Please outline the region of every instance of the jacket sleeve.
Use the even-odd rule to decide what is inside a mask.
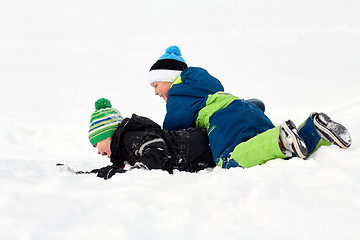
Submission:
[[[169,99],[167,105],[167,112],[165,116],[163,124],[163,128],[167,130],[180,130],[189,128],[195,126],[194,119],[194,115],[196,115],[196,108],[194,108],[194,100],[184,96],[182,97],[174,96]]]
[[[148,139],[142,143],[142,144],[135,154],[136,154],[138,158],[133,168],[154,169],[161,169],[165,164],[168,159],[169,151],[167,146],[165,142],[162,138],[151,138],[153,139]]]

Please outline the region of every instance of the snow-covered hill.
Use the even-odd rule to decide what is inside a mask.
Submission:
[[[360,239],[360,207],[360,67],[360,2],[353,0],[237,1],[143,0],[135,1],[93,0],[33,1],[3,0],[0,6],[0,239],[223,239]],[[322,111],[347,127],[352,134],[353,144],[349,150],[343,150],[333,146],[322,148],[305,161],[297,158],[286,161],[279,159],[248,169],[220,169],[208,170],[195,174],[176,172],[172,175],[159,171],[131,171],[105,181],[92,175],[74,175],[55,166],[59,162],[67,164],[78,170],[87,170],[108,165],[108,159],[97,155],[87,138],[90,116],[94,109],[94,101],[105,96],[127,117],[134,113],[149,117],[161,125],[165,112],[163,100],[155,96],[147,81],[148,69],[172,43],[179,46],[188,65],[203,67],[222,81],[226,91],[243,98],[258,97],[265,102],[267,114],[276,125],[290,118],[299,125],[312,111]]]

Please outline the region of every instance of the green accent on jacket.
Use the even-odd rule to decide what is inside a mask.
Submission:
[[[235,100],[238,100],[239,98],[228,93],[222,92],[216,92],[218,93],[208,95],[208,98],[206,102],[206,106],[202,108],[199,112],[196,122],[196,127],[200,127],[208,129],[209,125],[209,119],[213,113],[228,106],[230,104]]]
[[[173,83],[171,86],[171,88],[174,84],[178,84],[182,83],[181,76],[179,76]]]

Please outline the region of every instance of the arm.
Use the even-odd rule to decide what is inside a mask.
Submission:
[[[143,142],[139,148],[135,152],[135,156],[138,157],[135,163],[130,169],[161,169],[166,162],[168,158],[168,150],[167,146],[162,138],[151,138],[153,139],[148,138],[147,140]],[[121,167],[114,164],[98,169],[94,169],[89,173],[96,173],[98,177],[103,178],[106,180],[110,178],[117,173],[125,173],[126,171]]]
[[[70,167],[70,166],[62,164],[63,163],[59,163],[55,165],[59,167],[60,167],[62,171],[64,170],[68,171],[77,175],[82,174],[88,174],[93,173],[97,174],[97,177],[103,178],[106,180],[110,178],[117,173],[123,173],[127,171],[123,169],[124,168],[115,165],[111,165],[98,169],[94,169],[90,171],[77,171]]]
[[[181,96],[182,97],[176,96],[171,96],[168,101],[166,107],[167,112],[163,124],[163,128],[167,130],[180,130],[189,128],[195,126],[194,117],[198,110],[198,106],[203,102],[203,98],[199,98],[197,99],[193,97]]]
[[[167,159],[168,154],[168,150],[167,146],[162,138],[153,138],[151,139],[149,138],[141,144],[140,148],[135,151],[135,156],[138,157],[134,165],[130,169],[161,169],[166,162],[168,158]],[[114,164],[98,169],[94,169],[89,173],[96,173],[98,177],[103,178],[106,180],[110,178],[117,173],[125,173],[126,171],[121,167]]]
[[[168,150],[167,146],[162,138],[156,138],[149,140],[145,141],[135,153],[135,155],[139,157],[135,163],[130,169],[161,169],[166,162],[168,154]],[[115,165],[110,165],[99,169],[95,169],[89,172],[92,173],[96,173],[98,177],[103,178],[106,180],[110,178],[117,173],[123,173],[127,172],[123,168],[118,166],[114,164]]]
[[[162,138],[147,138],[141,145],[137,151],[136,150],[135,154],[138,158],[133,168],[154,169],[162,169],[168,159],[169,151],[167,146],[165,142]]]

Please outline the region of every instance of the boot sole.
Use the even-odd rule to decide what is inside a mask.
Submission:
[[[318,115],[314,117],[314,124],[315,126],[321,134],[324,139],[325,140],[331,143],[333,143],[337,145],[341,148],[346,149],[351,146],[351,140],[350,135],[347,129],[342,125],[331,120],[331,118],[327,116],[327,115],[323,113],[319,113]]]

